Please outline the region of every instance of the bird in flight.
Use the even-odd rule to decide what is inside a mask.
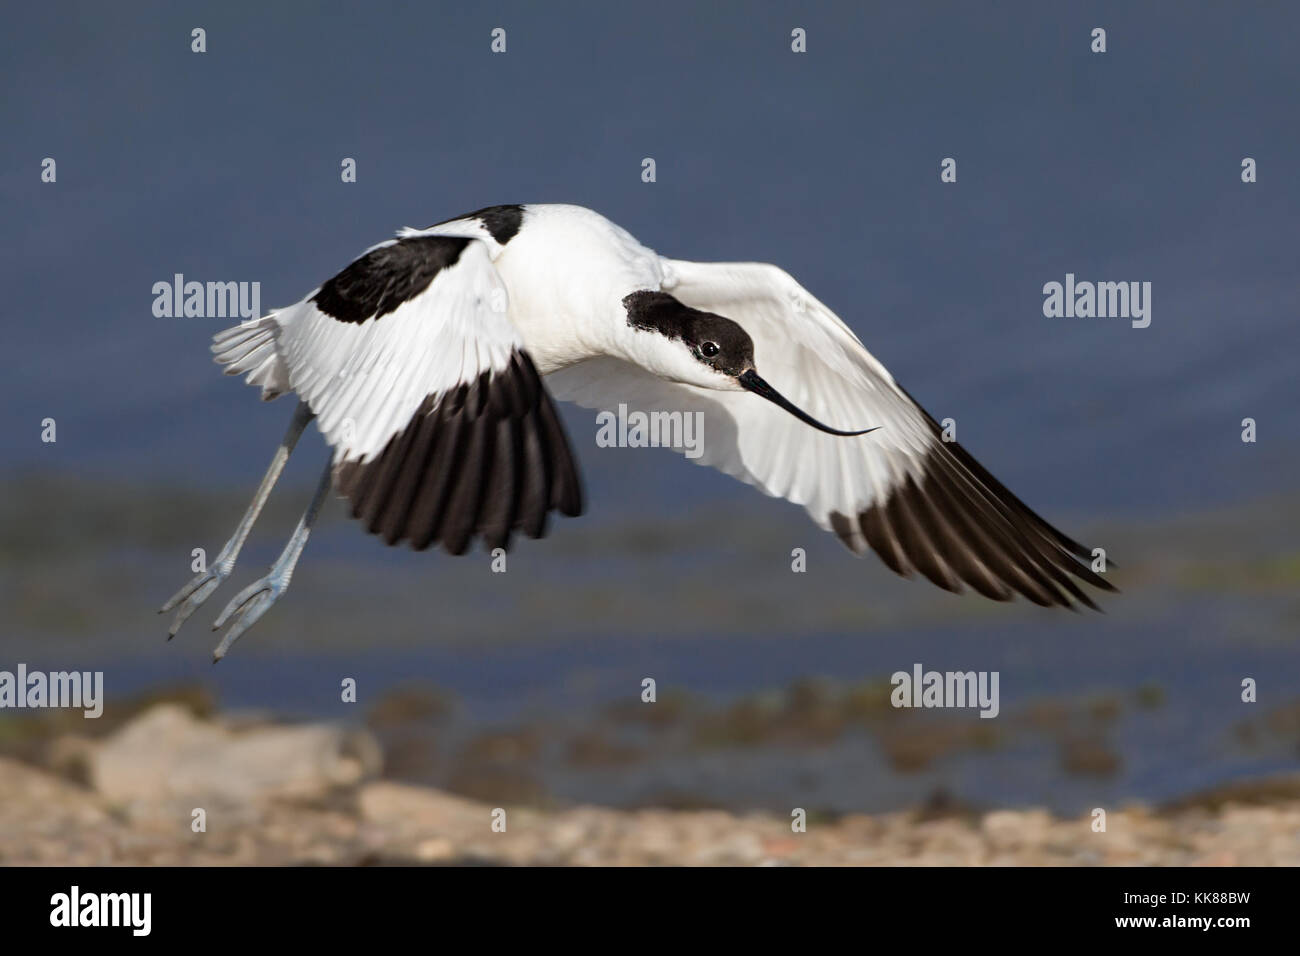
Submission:
[[[300,302],[216,334],[212,349],[227,374],[244,375],[269,400],[292,391],[299,399],[290,426],[242,520],[215,560],[168,601],[161,611],[177,610],[169,638],[230,574],[243,544],[304,428],[314,419],[333,452],[309,505],[270,573],[233,597],[212,627],[230,625],[213,655],[217,660],[283,593],[330,487],[350,502],[352,515],[385,541],[463,554],[477,537],[490,549],[508,548],[513,534],[543,537],[550,511],[573,517],[584,509],[579,469],[552,399],[595,408],[703,414],[705,438],[697,461],[799,505],[858,556],[870,549],[901,576],[918,572],[947,591],[970,589],[1000,602],[1022,595],[1039,606],[1096,606],[1079,584],[1116,590],[1089,566],[1092,553],[1035,514],[942,430],[837,316],[777,266],[760,263],[703,263],[663,258],[595,211],[570,204],[497,205],[423,229],[408,229],[368,250]]]

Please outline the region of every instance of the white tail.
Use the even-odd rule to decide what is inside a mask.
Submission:
[[[280,327],[276,319],[276,312],[260,319],[223,330],[214,336],[211,348],[216,362],[224,366],[226,375],[237,375],[247,373],[246,383],[262,387],[262,400],[268,401],[278,397],[289,389],[288,369],[281,360],[276,347]]]

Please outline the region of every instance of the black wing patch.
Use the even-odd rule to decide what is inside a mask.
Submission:
[[[321,286],[311,300],[321,312],[343,322],[358,323],[393,312],[404,303],[423,293],[441,271],[454,265],[471,239],[458,237],[420,236],[403,238],[372,250],[359,258]]]
[[[519,232],[522,224],[524,206],[517,204],[505,204],[486,207],[470,213],[445,220],[434,225],[441,225],[464,220],[477,219],[497,243],[504,246]]]
[[[941,426],[922,409],[936,442],[924,461],[921,480],[909,476],[905,483],[894,488],[887,501],[875,503],[856,517],[834,512],[830,516],[833,531],[854,551],[856,530],[894,572],[908,577],[916,570],[945,590],[961,592],[963,582],[990,599],[1009,602],[1016,591],[1038,605],[1074,608],[1074,601],[1096,610],[1096,605],[1075,582],[1075,578],[1108,592],[1118,589],[1091,569],[1092,551],[1058,531],[1030,509],[957,443],[943,442]]]
[[[494,375],[488,372],[443,394],[428,396],[403,432],[394,436],[377,456],[368,461],[343,460],[335,467],[335,488],[352,502],[352,514],[391,545],[406,538],[417,551],[439,542],[450,554],[463,554],[478,534],[489,548],[509,548],[512,531],[521,530],[532,539],[544,536],[550,509],[572,517],[583,511],[583,490],[569,443],[554,406],[529,356],[515,351],[507,368]]]
[[[517,204],[509,204],[486,207],[477,211],[466,218],[477,218],[487,229],[497,243],[504,246],[518,233],[522,223],[523,207]]]

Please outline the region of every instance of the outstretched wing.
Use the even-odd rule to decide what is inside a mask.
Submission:
[[[872,548],[893,571],[909,577],[916,570],[947,591],[962,591],[965,584],[994,600],[1010,600],[1016,591],[1041,606],[1095,606],[1074,579],[1111,591],[1115,589],[1088,566],[1090,552],[1036,515],[956,443],[944,442],[940,426],[900,387],[843,322],[783,270],[760,263],[700,263],[666,259],[664,290],[686,305],[737,321],[753,339],[756,368],[781,393],[821,422],[842,430],[878,427],[868,435],[849,438],[824,434],[749,392],[722,392],[666,382],[614,358],[585,363],[551,375],[547,380],[557,398],[608,410],[622,402],[643,411],[703,412],[705,418],[700,463],[711,465],[764,491],[804,506],[820,527],[833,531],[856,554]]]
[[[297,305],[216,335],[212,349],[229,374],[244,374],[270,398],[290,388],[307,402],[334,453],[336,489],[352,501],[352,513],[390,544],[406,538],[418,550],[440,541],[450,553],[461,554],[479,534],[490,548],[507,547],[514,529],[540,538],[550,509],[572,516],[582,511],[582,491],[571,449],[552,402],[507,313],[507,292],[482,238],[408,231],[371,249]]]

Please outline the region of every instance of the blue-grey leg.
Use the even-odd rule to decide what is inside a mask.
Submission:
[[[162,606],[159,613],[164,613],[179,605],[178,611],[169,631],[168,640],[175,636],[182,625],[207,599],[230,574],[245,541],[266,502],[301,434],[314,416],[305,402],[300,401],[285,435],[253,499],[233,534],[206,570],[199,573]]]
[[[266,576],[255,582],[235,596],[221,613],[213,625],[214,630],[221,628],[233,615],[239,615],[214,651],[214,662],[222,658],[237,639],[260,618],[288,587],[294,568],[307,541],[324,499],[332,484],[332,463],[326,465],[312,499],[285,548]]]

